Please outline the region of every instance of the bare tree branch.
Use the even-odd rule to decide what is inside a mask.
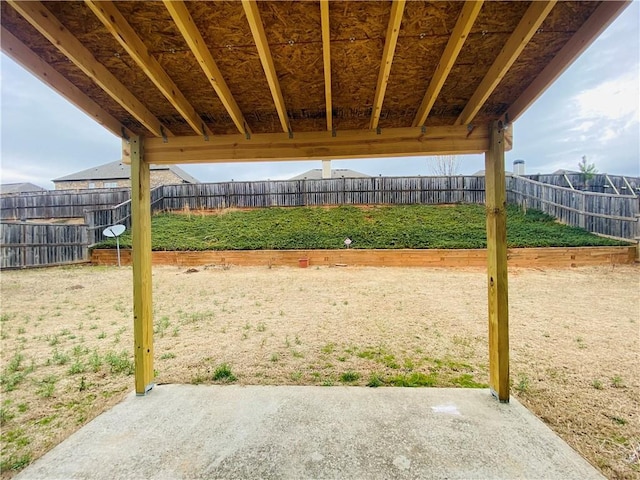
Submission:
[[[429,167],[432,173],[437,176],[452,176],[457,175],[460,165],[460,159],[454,155],[439,155],[432,157],[428,157],[427,160]]]

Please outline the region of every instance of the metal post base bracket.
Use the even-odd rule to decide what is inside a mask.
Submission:
[[[509,402],[509,398],[508,398],[505,400],[500,399],[498,393],[492,388],[490,388],[490,391],[491,395],[501,403],[508,404]]]
[[[152,390],[155,385],[155,383],[149,383],[145,388],[144,393],[140,393],[136,392],[136,396],[140,397],[144,397],[145,396]]]

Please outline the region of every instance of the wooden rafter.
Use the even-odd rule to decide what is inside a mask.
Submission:
[[[401,24],[405,4],[405,0],[394,0],[392,4],[390,17],[386,34],[385,44],[382,57],[372,109],[372,115],[370,123],[370,129],[376,129],[378,125],[389,77]]]
[[[120,12],[113,2],[104,0],[85,0],[86,4],[131,57],[197,134],[211,135],[211,131],[198,115],[194,108],[155,58],[151,55],[146,46]]]
[[[329,11],[329,0],[320,0],[321,18],[321,24],[323,51],[323,64],[324,74],[325,96],[326,112],[327,130],[331,131],[333,127],[332,120],[333,111],[332,108],[331,62],[330,47],[330,34]]]
[[[205,42],[185,4],[182,0],[164,0],[164,4],[174,21],[199,64],[224,106],[239,131],[246,134],[252,132],[246,122],[242,112],[236,102],[212,55]]]
[[[484,0],[467,0],[464,5],[455,26],[430,82],[424,97],[413,121],[413,126],[419,126],[424,124],[457,58],[478,15],[483,4]]]
[[[509,38],[494,62],[456,121],[456,126],[470,123],[503,78],[554,6],[557,0],[549,1],[534,1],[527,10],[514,31]]]
[[[70,31],[66,29],[42,3],[33,1],[24,1],[8,0],[9,4],[37,30],[113,99],[118,103],[143,125],[154,135],[162,136],[163,132],[167,137],[173,134],[165,127],[163,128],[159,120],[116,78],[99,62],[95,58]]]
[[[506,116],[509,122],[516,121],[526,110],[593,42],[619,15],[632,1],[603,1],[587,20],[525,90],[520,96],[508,109]]]
[[[173,137],[166,144],[160,139],[147,139],[145,143],[145,157],[149,163],[156,164],[205,163],[255,161],[275,161],[352,158],[364,158],[398,156],[421,156],[441,153],[454,154],[483,153],[489,148],[489,126],[478,126],[471,132],[464,126],[431,127],[424,134],[420,128],[411,127],[383,129],[379,134],[371,130],[357,130],[339,131],[334,137],[332,132],[297,132],[292,140],[285,133],[266,134],[253,134],[250,140],[239,134],[213,137],[209,142],[204,142],[201,137]]]
[[[83,111],[97,122],[117,136],[121,136],[123,132],[128,136],[134,135],[116,119],[104,110],[90,98],[26,46],[5,28],[1,26],[0,35],[0,42],[2,51],[30,72],[44,83],[48,85],[77,107]]]
[[[242,0],[243,8],[251,29],[252,33],[267,80],[283,130],[283,131],[288,132],[292,131],[290,125],[284,100],[270,50],[257,4],[255,0]]]

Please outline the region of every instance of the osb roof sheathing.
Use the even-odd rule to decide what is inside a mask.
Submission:
[[[318,1],[264,1],[257,4],[292,132],[319,132],[327,129],[321,14]],[[330,1],[329,18],[333,126],[337,131],[369,128],[391,11],[391,1]],[[255,133],[282,133],[283,129],[243,4],[238,1],[187,2],[186,6],[242,113],[248,128]],[[415,1],[406,2],[378,124],[380,128],[410,127],[463,8],[463,1]],[[120,12],[214,135],[239,134],[238,130],[224,104],[216,93],[165,6],[162,2],[114,2]],[[426,125],[452,125],[465,107],[530,5],[528,1],[487,1],[483,5],[460,52],[427,118]],[[194,131],[84,2],[43,2],[44,7],[56,18],[122,83],[175,135],[195,135]],[[508,109],[597,9],[601,2],[557,2],[472,122],[484,122],[502,118]],[[3,27],[134,133],[152,136],[134,117],[100,88],[8,4],[2,1],[1,10]]]

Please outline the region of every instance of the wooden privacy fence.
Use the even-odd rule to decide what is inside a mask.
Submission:
[[[579,191],[538,182],[524,177],[513,176],[508,181],[507,202],[521,206],[540,210],[556,218],[565,224],[583,228],[591,232],[609,236],[621,239],[640,240],[640,198],[626,195],[614,195]]]
[[[165,185],[152,191],[152,211],[203,210],[230,208],[248,208],[300,206],[387,204],[439,204],[466,203],[483,204],[485,199],[484,176],[454,176],[450,177],[372,177],[368,178],[215,183],[199,184]],[[591,232],[634,241],[640,236],[638,217],[640,213],[640,196],[604,194],[575,190],[534,181],[527,177],[511,176],[507,178],[507,198],[509,203],[541,210],[569,225],[584,228]],[[89,238],[101,241],[101,229],[114,223],[122,223],[130,227],[130,202],[125,202],[111,209],[96,211],[92,220],[87,222],[96,233]]]
[[[610,175],[605,173],[595,174],[589,180],[585,180],[584,176],[580,173],[569,173],[559,174],[539,174],[525,175],[524,177],[534,181],[557,186],[586,191],[609,194],[637,196],[640,195],[640,178],[628,176]]]
[[[164,210],[240,208],[279,206],[279,207],[302,206],[386,204],[484,203],[484,177],[474,176],[454,176],[452,177],[382,177],[276,181],[242,182],[171,185],[164,186]]]
[[[82,218],[87,208],[97,209],[104,208],[109,208],[130,198],[130,189],[125,188],[121,189],[97,189],[72,191],[68,190],[37,192],[15,195],[0,195],[0,219],[5,220],[63,218]]]
[[[338,205],[391,204],[441,204],[462,203],[485,204],[485,180],[483,176],[454,176],[450,177],[382,177],[309,180],[272,181],[169,185],[158,187],[151,191],[152,212],[190,209],[190,210],[234,208]],[[114,192],[115,195],[127,194],[124,201],[119,200],[115,206],[100,206],[109,199],[104,192],[67,193],[66,205],[61,194],[58,200],[41,199],[41,206],[28,206],[32,199],[21,204],[26,210],[33,208],[35,212],[48,217],[55,212],[83,212],[86,225],[59,225],[3,224],[2,267],[14,267],[71,262],[88,259],[86,247],[104,241],[102,231],[107,227],[119,223],[131,228],[131,203],[128,190]],[[637,240],[639,236],[640,197],[586,192],[539,182],[526,177],[510,176],[507,180],[507,198],[509,203],[541,210],[569,225],[581,227],[592,232],[628,240]],[[81,197],[72,195],[85,195],[84,201],[97,201],[99,206],[80,205]]]
[[[87,231],[88,229],[88,241],[91,246],[106,239],[102,232],[107,227],[117,224],[123,224],[128,230],[131,226],[131,200],[129,195],[128,199],[114,206],[106,208],[94,208],[86,209],[84,215]],[[150,191],[152,213],[165,209],[164,208],[163,186],[159,186]]]
[[[88,241],[86,225],[70,225],[19,223],[0,223],[0,268],[18,268],[54,265],[88,261]]]
[[[151,212],[183,210],[208,210],[230,208],[249,208],[303,206],[385,204],[406,204],[485,203],[484,176],[455,176],[451,177],[380,177],[309,180],[269,181],[164,185],[151,191]],[[89,239],[92,245],[105,239],[101,233],[105,227],[118,223],[130,228],[131,202],[129,200],[110,208],[87,211],[85,217],[89,230]]]

